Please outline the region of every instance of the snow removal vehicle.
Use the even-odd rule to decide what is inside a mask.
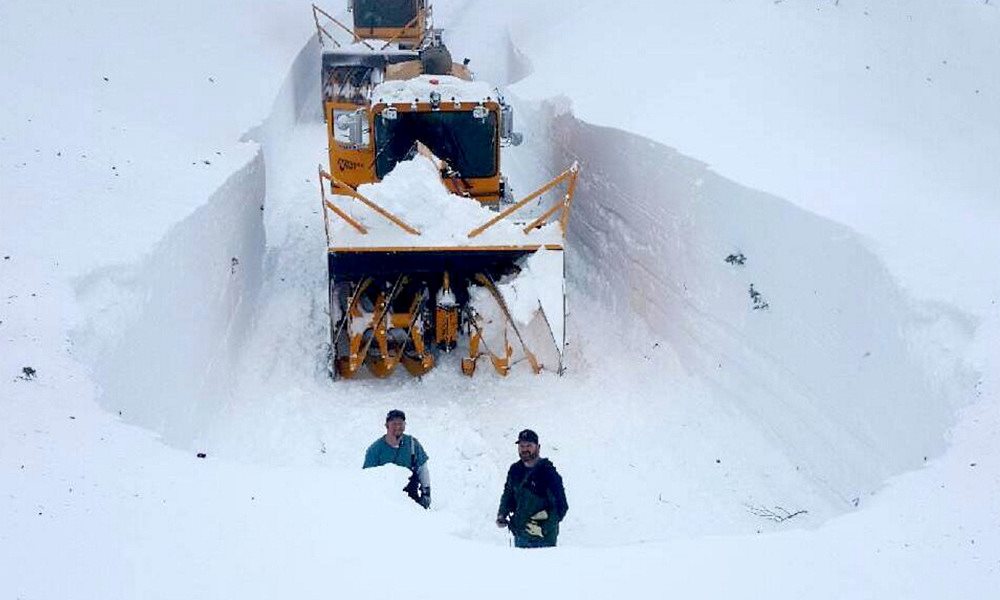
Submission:
[[[474,80],[465,64],[455,64],[438,31],[430,27],[429,10],[422,1],[378,2],[355,0],[352,4],[355,22],[352,30],[314,6],[318,34],[324,45],[322,56],[322,94],[328,144],[329,170],[319,167],[320,190],[326,235],[329,294],[331,372],[335,378],[355,376],[364,364],[377,378],[391,375],[399,364],[415,377],[428,373],[445,353],[461,354],[461,372],[471,376],[482,358],[504,376],[517,363],[526,363],[532,370],[562,372],[565,329],[564,239],[578,172],[575,164],[525,198],[515,201],[500,168],[501,147],[520,143],[521,136],[513,131],[513,109],[494,86]],[[352,36],[340,44],[321,22],[321,17]],[[364,10],[377,4],[380,18]]]

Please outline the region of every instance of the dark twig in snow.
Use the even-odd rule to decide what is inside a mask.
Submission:
[[[780,523],[786,521],[803,514],[808,514],[808,510],[799,510],[791,512],[781,506],[776,506],[772,509],[764,507],[758,507],[751,505],[745,505],[748,512],[754,515]]]

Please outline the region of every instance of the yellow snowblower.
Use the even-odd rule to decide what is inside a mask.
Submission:
[[[364,364],[376,377],[388,377],[401,363],[412,376],[424,375],[448,353],[461,354],[461,371],[471,376],[483,357],[503,376],[517,363],[527,363],[533,371],[562,372],[565,331],[564,239],[578,173],[576,164],[521,200],[512,198],[500,165],[502,146],[519,144],[522,136],[513,130],[513,109],[494,86],[474,80],[465,65],[453,62],[423,0],[353,1],[354,27],[350,29],[314,5],[318,36],[322,42],[322,95],[329,149],[329,168],[318,167],[327,244],[331,338],[331,371],[334,377],[353,378]],[[350,34],[350,41],[340,42],[329,32],[338,28]]]

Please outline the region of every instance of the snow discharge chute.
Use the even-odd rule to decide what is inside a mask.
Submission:
[[[459,352],[462,371],[471,376],[483,359],[504,376],[519,362],[534,370],[562,371],[564,339],[564,238],[578,172],[576,164],[528,196],[515,202],[500,169],[500,146],[520,143],[521,136],[513,131],[513,111],[496,88],[473,80],[466,66],[453,63],[438,30],[430,28],[429,9],[422,1],[393,3],[391,19],[378,17],[369,12],[375,3],[355,1],[353,30],[314,6],[318,35],[324,46],[322,70],[323,101],[329,149],[329,170],[319,169],[327,248],[331,333],[331,369],[335,377],[353,377],[365,364],[376,377],[390,376],[401,363],[410,374],[420,376],[436,365],[442,353]],[[353,35],[352,42],[341,44],[320,21],[320,16]],[[562,192],[555,201],[543,202],[554,189]]]

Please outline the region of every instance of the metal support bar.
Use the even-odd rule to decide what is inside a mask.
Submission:
[[[313,3],[313,14],[315,25],[317,29],[317,37],[321,47],[324,43],[324,34],[337,48],[341,47],[341,45],[319,22],[317,10],[319,10],[317,6]]]
[[[556,212],[563,209],[565,206],[565,202],[561,202],[555,204],[546,211],[545,213],[523,228],[523,232],[526,234],[532,230],[541,226],[546,223],[551,216]]]
[[[564,200],[564,207],[560,219],[560,225],[562,233],[565,237],[572,203],[575,196],[575,189],[579,172],[579,166],[577,161],[573,161],[575,163],[571,166],[572,174]]]
[[[327,199],[323,179],[325,178],[329,179],[330,177],[322,168],[321,164],[318,169],[319,177],[319,184],[323,206],[328,208],[345,221],[361,234],[369,233],[365,227]],[[327,212],[324,209],[324,223],[327,240],[330,240],[329,233],[329,225]]]
[[[314,15],[314,20],[316,21],[317,27],[320,27],[317,15],[317,13],[321,14],[333,23],[351,35],[353,42],[361,42],[371,50],[375,50],[375,48],[357,35],[353,30],[345,25],[315,4],[312,4]],[[329,33],[324,30],[322,30],[328,37],[336,43],[334,39]]]
[[[331,210],[345,221],[360,233],[365,235],[369,232],[364,226],[344,212],[343,210],[333,204],[329,201],[324,201],[325,206]]]
[[[572,166],[561,174],[526,197],[506,209],[479,227],[474,229],[467,234],[470,239],[476,237],[503,219],[517,211],[531,201],[555,187],[570,177],[571,182],[562,202],[556,205],[564,211],[560,222],[564,222],[567,217],[568,210],[572,199],[572,194],[575,189],[575,182],[579,167],[575,161]],[[526,233],[543,221],[537,220],[523,231]],[[545,214],[545,219],[551,216],[556,210],[551,210]],[[562,230],[565,236],[565,225]]]
[[[406,33],[406,30],[416,25],[418,21],[420,21],[424,14],[423,10],[418,10],[416,15],[406,24],[391,38],[378,50],[380,51],[385,50],[389,45],[401,37]],[[420,40],[418,40],[418,45],[423,42],[423,32],[421,32]]]
[[[398,217],[386,210],[355,190],[355,189],[326,172],[321,170],[320,175],[321,179],[326,179],[330,181],[334,189],[342,191],[346,195],[351,196],[408,233],[419,236],[421,233]]]

